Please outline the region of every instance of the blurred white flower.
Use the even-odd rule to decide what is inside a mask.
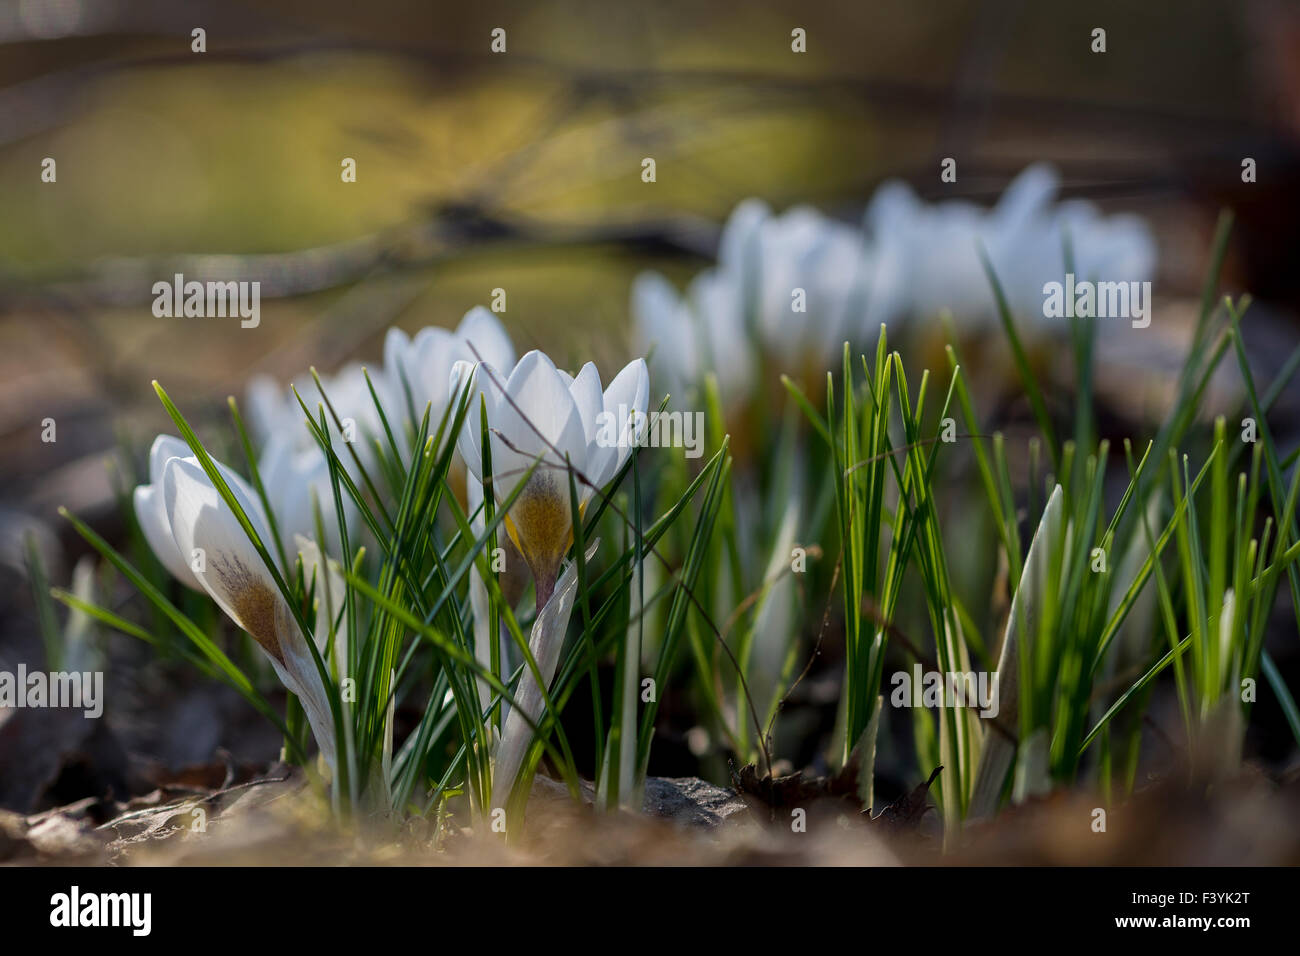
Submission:
[[[761,346],[766,354],[793,364],[793,371],[813,362],[820,369],[838,356],[846,337],[855,337],[857,321],[870,271],[868,252],[859,229],[835,222],[808,206],[797,206],[776,217],[765,205],[748,201],[733,214],[727,238],[720,250],[720,267],[738,277],[742,298],[750,294]]]
[[[258,466],[260,478],[282,539],[286,543],[298,536],[310,539],[317,538],[316,511],[318,507],[325,535],[325,546],[328,553],[339,556],[342,547],[327,456],[316,443],[305,448],[288,435],[278,434],[271,437],[262,453]],[[355,503],[340,483],[344,516],[350,533],[354,528],[358,512]]]
[[[1133,214],[1119,214],[1104,218],[1093,204],[1083,201],[1068,201],[1059,206],[1059,221],[1062,229],[1069,235],[1072,246],[1075,274],[1086,280],[1125,281],[1142,281],[1153,278],[1158,260],[1157,249],[1149,227],[1141,217]]]
[[[973,313],[986,314],[993,299],[977,253],[980,240],[988,244],[991,237],[981,209],[973,204],[955,201],[928,207],[901,184],[885,184],[877,194],[866,215],[869,236],[898,271],[888,286],[892,294],[887,300],[888,308],[875,317],[889,326],[913,316],[930,318],[946,307],[962,319]]]
[[[341,428],[326,408],[326,418],[332,445],[337,456],[354,479],[359,477],[352,452],[369,472],[376,462],[375,441],[388,452],[388,443],[375,397],[392,427],[399,449],[405,453],[404,434],[396,430],[401,418],[395,414],[401,407],[393,383],[383,370],[373,370],[354,362],[330,376],[320,376],[324,392],[341,424]],[[255,440],[264,447],[275,438],[285,439],[299,452],[319,447],[306,421],[302,408],[294,394],[295,388],[316,421],[324,400],[311,375],[301,376],[289,385],[281,385],[267,376],[260,375],[249,381],[247,393],[248,418]]]
[[[429,406],[429,434],[435,434],[451,400],[446,387],[453,366],[459,361],[483,361],[496,368],[510,368],[516,363],[514,346],[500,321],[486,308],[479,306],[467,312],[453,332],[436,326],[423,328],[411,339],[399,328],[389,328],[384,341],[384,369],[401,413],[394,416],[390,422],[395,428],[407,420],[414,429]],[[410,405],[407,404],[407,388],[410,394]]]
[[[159,435],[151,452],[151,484],[136,489],[134,498],[137,515],[145,535],[160,561],[182,582],[207,592],[222,610],[264,650],[283,684],[300,698],[324,759],[333,767],[336,752],[334,726],[326,691],[304,636],[270,573],[231,509],[226,504],[189,448],[177,438]],[[264,510],[250,487],[227,467],[218,463],[218,468],[269,554],[275,550]]]
[[[677,400],[673,403],[679,408],[710,370],[717,375],[720,392],[729,403],[746,399],[754,385],[757,357],[745,328],[741,286],[729,272],[711,268],[694,277],[683,297],[662,275],[652,272],[641,273],[633,284],[631,309],[640,347],[650,353],[657,380]]]
[[[717,267],[698,274],[683,296],[660,274],[644,273],[632,285],[631,308],[640,346],[650,353],[657,375],[675,394],[685,394],[712,371],[728,404],[749,400],[758,382],[758,362],[793,375],[834,367],[844,340],[863,347],[875,341],[880,326],[930,320],[949,309],[959,325],[977,328],[997,323],[996,301],[978,251],[984,247],[1014,314],[1025,320],[1025,331],[1057,331],[1060,321],[1043,318],[1044,284],[1065,279],[1064,240],[1069,238],[1075,275],[1084,280],[1141,281],[1152,279],[1158,254],[1149,227],[1135,215],[1102,216],[1093,204],[1079,200],[1055,204],[1060,178],[1050,166],[1036,163],[1022,171],[991,210],[960,200],[927,205],[904,182],[884,182],[867,206],[862,231],[839,223],[805,206],[776,215],[761,200],[744,200],[733,212],[722,232]],[[795,307],[801,289],[803,312]]]
[[[457,362],[450,374],[450,395],[459,395],[470,375],[474,376],[470,416],[459,438],[459,450],[474,478],[482,480],[480,429],[476,424],[479,395],[485,405],[489,429],[494,491],[497,502],[503,502],[535,461],[539,463],[507,515],[504,525],[534,575],[539,609],[548,600],[556,582],[561,560],[572,541],[572,520],[567,462],[574,468],[580,511],[593,494],[617,474],[645,433],[649,383],[645,362],[641,358],[628,364],[603,392],[596,365],[588,362],[575,378],[557,369],[545,354],[532,350],[506,375],[489,365]]]
[[[332,375],[321,375],[323,391],[343,427],[327,412],[326,418],[333,450],[350,476],[359,483],[360,475],[353,453],[371,476],[376,465],[376,441],[387,455],[390,448],[383,421],[386,417],[399,454],[404,460],[410,453],[410,435],[430,404],[430,434],[435,434],[449,402],[445,387],[452,366],[460,360],[475,361],[477,356],[499,368],[514,366],[515,350],[503,326],[489,310],[478,306],[466,313],[455,331],[428,326],[412,338],[398,328],[390,328],[385,336],[383,369],[370,369],[357,362],[348,365]],[[299,376],[286,386],[265,375],[257,375],[247,384],[246,415],[253,435],[262,452],[264,471],[269,466],[281,475],[284,468],[304,479],[291,483],[296,490],[308,485],[316,490],[332,514],[327,465],[294,393],[295,388],[314,418],[318,419],[323,393],[310,375]],[[314,536],[309,498],[285,501],[285,520],[291,530]],[[337,551],[337,528],[327,546],[332,553]]]
[[[1089,202],[1075,201],[1053,204],[1059,187],[1059,175],[1045,163],[1028,166],[1005,190],[996,206],[987,211],[969,202],[954,201],[925,205],[904,184],[893,182],[882,185],[870,204],[865,219],[868,238],[881,258],[892,263],[882,314],[870,317],[864,331],[871,334],[879,320],[931,319],[944,309],[951,310],[958,325],[979,326],[997,322],[996,301],[977,249],[983,245],[1014,315],[1025,320],[1025,332],[1043,326],[1044,284],[1063,281],[1066,272],[1064,242],[1069,237],[1076,276],[1109,281],[1151,280],[1156,264],[1156,247],[1149,229],[1138,216],[1105,217]]]
[[[763,357],[792,372],[834,360],[846,337],[855,337],[860,312],[864,309],[876,267],[858,229],[831,220],[810,207],[800,205],[778,216],[762,201],[746,200],[735,209],[722,232],[717,267],[697,275],[682,296],[660,275],[648,272],[636,278],[632,294],[632,312],[639,339],[672,391],[684,394],[710,370],[717,375],[720,391],[728,405],[746,401],[759,381],[758,370]]]

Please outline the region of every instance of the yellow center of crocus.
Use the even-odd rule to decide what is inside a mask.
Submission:
[[[542,464],[537,468],[509,511],[505,522],[508,533],[538,581],[553,581],[562,559],[572,540],[572,525],[568,490],[563,470]]]

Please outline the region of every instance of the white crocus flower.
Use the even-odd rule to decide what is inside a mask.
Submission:
[[[508,334],[496,316],[480,305],[466,313],[454,331],[436,327],[424,327],[412,338],[399,328],[389,328],[384,341],[384,367],[404,412],[398,420],[407,422],[413,431],[428,408],[430,435],[436,434],[450,407],[457,397],[446,389],[452,368],[458,360],[473,363],[481,360],[497,368],[510,368],[515,364],[515,350]],[[491,664],[487,588],[474,567],[470,573],[470,593],[475,625],[475,645],[477,658],[485,667]],[[467,497],[472,529],[481,534],[485,526],[482,511],[482,485],[470,475],[467,481]],[[489,685],[480,678],[480,697],[485,707],[490,694]],[[507,661],[508,639],[502,638],[502,662]]]
[[[1156,271],[1157,251],[1150,228],[1141,217],[1131,214],[1120,214],[1104,218],[1093,204],[1083,201],[1070,201],[1059,205],[1058,228],[1070,237],[1074,258],[1074,269],[1077,277],[1088,280],[1099,279],[1107,281],[1142,281],[1150,279]]]
[[[1018,288],[1020,283],[1012,281],[1009,287],[1002,266],[1008,259],[1006,248],[1016,234],[1001,225],[1022,221],[1028,211],[998,215],[965,200],[928,205],[919,200],[904,183],[887,183],[879,189],[866,214],[866,229],[879,254],[895,265],[895,281],[886,283],[888,308],[884,321],[907,316],[929,321],[946,309],[951,311],[959,323],[986,323],[994,317],[995,300],[978,252],[982,245],[988,253],[1005,288]],[[1024,265],[1018,257],[1010,256],[1018,269]]]
[[[859,230],[831,220],[810,207],[800,206],[762,221],[751,242],[756,249],[753,272],[745,272],[745,287],[756,290],[755,314],[764,349],[768,356],[794,365],[792,371],[799,372],[809,364],[819,373],[839,356],[844,340],[852,335],[851,309],[863,307],[870,257]]]
[[[397,413],[400,407],[394,385],[383,371],[367,369],[358,362],[345,367],[327,379],[322,379],[325,393],[344,426],[340,430],[327,410],[326,417],[335,454],[354,477],[356,464],[347,446],[351,446],[365,469],[373,475],[376,458],[375,442],[388,454],[389,445],[375,396],[394,431],[399,450],[405,453],[402,437],[396,429]],[[317,418],[320,413],[304,393],[304,398]]]
[[[704,363],[696,339],[699,326],[691,311],[673,285],[658,272],[644,272],[635,278],[631,292],[631,312],[639,346],[648,353],[655,369],[657,382],[671,394],[681,398],[702,379]]]
[[[1090,201],[1074,200],[1053,204],[1060,179],[1050,166],[1039,164],[1026,168],[1007,189],[989,217],[994,220],[997,239],[989,254],[1015,314],[1037,325],[1045,324],[1053,330],[1068,327],[1068,322],[1044,317],[1044,284],[1066,281],[1065,243],[1068,238],[1071,254],[1071,269],[1077,281],[1131,282],[1152,280],[1157,260],[1155,241],[1147,224],[1135,215],[1104,216]]]
[[[293,436],[295,444],[311,440],[304,422],[304,417],[290,389],[266,374],[260,373],[250,379],[246,387],[243,414],[255,442],[260,446],[265,444],[275,435]],[[304,391],[309,381],[314,393],[315,383],[307,376],[306,381],[294,383],[311,409],[313,403],[311,395]]]
[[[864,329],[872,340],[882,324],[892,327],[910,315],[912,296],[912,269],[924,205],[911,189],[902,182],[886,182],[876,191],[864,215],[864,239],[874,250],[874,268],[868,284],[867,304],[864,315]]]
[[[1076,278],[1094,281],[1146,281],[1156,270],[1156,246],[1147,224],[1136,216],[1104,216],[1089,202],[1055,203],[1060,176],[1047,164],[1034,164],[1015,178],[991,210],[963,200],[926,204],[903,182],[882,183],[867,208],[862,231],[840,224],[805,206],[777,215],[761,200],[747,199],[736,207],[722,231],[717,267],[700,273],[682,296],[658,274],[646,273],[633,284],[631,309],[638,338],[672,392],[682,393],[714,371],[728,404],[749,398],[756,384],[754,369],[759,356],[771,367],[796,375],[825,364],[835,367],[843,340],[862,346],[874,342],[881,326],[911,319],[929,320],[948,309],[964,327],[986,327],[997,322],[996,301],[978,250],[984,247],[1012,310],[1030,330],[1046,321],[1043,316],[1044,284],[1065,279],[1064,238],[1069,236]],[[806,311],[794,309],[795,289],[803,289]]]
[[[542,713],[543,691],[554,677],[578,582],[574,563],[560,575],[560,565],[573,540],[573,521],[580,521],[587,502],[619,472],[644,436],[649,390],[648,372],[642,359],[629,363],[604,391],[595,364],[587,363],[575,378],[557,369],[547,356],[535,350],[526,354],[507,376],[487,364],[457,363],[450,375],[450,395],[457,396],[472,377],[471,416],[458,441],[473,482],[482,482],[481,429],[474,425],[481,402],[487,413],[495,499],[502,504],[532,467],[532,473],[505,517],[504,526],[533,575],[538,612],[529,637],[529,651],[538,669],[527,668],[520,679],[495,757],[492,806],[503,807],[533,738],[532,726]],[[579,514],[573,514],[568,467],[573,467]],[[476,636],[487,649],[490,636],[482,631]],[[591,559],[599,542],[592,542],[586,558]]]
[[[305,421],[305,415],[294,394],[295,389],[315,418],[321,401],[320,392],[314,379],[308,374],[300,375],[287,385],[264,374],[259,374],[250,379],[246,391],[246,416],[253,438],[259,446],[264,446],[277,437],[287,439],[295,449],[304,450],[317,445]],[[332,400],[337,401],[327,378],[323,378]]]
[[[656,369],[663,373],[672,391],[683,392],[699,383],[706,372],[716,373],[723,399],[731,406],[749,399],[759,379],[757,371],[762,357],[773,367],[797,373],[835,361],[845,338],[853,338],[877,272],[875,259],[857,228],[843,225],[803,205],[778,216],[763,202],[749,199],[739,205],[728,220],[720,239],[718,267],[698,274],[681,297],[664,278],[651,272],[637,278],[632,291],[632,313],[642,346],[652,351]]]
[[[436,327],[424,327],[411,339],[399,328],[389,328],[384,345],[384,368],[402,410],[407,409],[405,388],[409,388],[414,419],[411,425],[416,426],[429,405],[429,434],[435,434],[452,398],[446,388],[452,367],[459,361],[483,361],[497,368],[510,368],[516,363],[514,346],[503,326],[489,310],[480,306],[468,311],[454,331]],[[397,420],[409,419],[411,415],[403,413]]]
[[[631,314],[641,348],[651,354],[657,377],[661,377],[670,392],[686,400],[691,389],[698,388],[707,372],[715,374],[723,400],[733,406],[747,402],[756,386],[759,351],[747,323],[757,297],[748,277],[761,273],[759,230],[772,215],[768,205],[752,198],[738,205],[724,226],[719,243],[718,266],[695,275],[682,295],[662,276],[653,272],[642,273],[632,285]]]
[[[640,346],[651,355],[657,382],[661,379],[680,406],[683,400],[698,400],[699,396],[689,394],[702,383],[705,373],[714,372],[724,402],[733,406],[744,402],[751,396],[756,380],[757,353],[745,328],[743,287],[732,271],[709,269],[696,276],[681,296],[663,276],[652,272],[642,273],[633,284],[631,310]]]
[[[301,447],[288,435],[274,435],[264,448],[259,465],[259,474],[283,541],[287,544],[297,536],[314,540],[317,535],[316,512],[318,507],[324,531],[326,550],[337,557],[341,552],[341,542],[328,459],[319,446]],[[340,494],[349,531],[353,530],[358,512],[354,501],[340,483]]]
[[[1049,165],[1040,163],[1027,167],[1006,188],[995,207],[986,214],[981,237],[1013,313],[1018,317],[1041,319],[1043,306],[1042,285],[1048,281],[1064,280],[1064,223],[1061,207],[1053,205],[1059,186],[1059,176]],[[981,267],[979,277],[986,289],[984,314],[995,317],[995,302],[987,275]],[[1088,237],[1070,237],[1075,244],[1081,238],[1090,245]]]
[[[151,451],[151,485],[135,489],[135,506],[142,529],[159,560],[184,583],[205,590],[221,609],[265,651],[283,684],[301,700],[323,757],[333,767],[336,753],[334,727],[328,697],[305,638],[270,573],[239,522],[188,447],[175,438],[160,435]],[[216,465],[268,552],[274,549],[265,513],[253,490],[225,465]]]
[[[1093,204],[1077,200],[1055,204],[1060,176],[1047,164],[1033,164],[1021,172],[989,211],[963,200],[926,205],[905,185],[894,181],[880,186],[866,213],[866,232],[879,260],[889,263],[875,303],[883,297],[883,314],[868,315],[867,330],[871,332],[881,319],[910,316],[927,320],[947,308],[959,324],[978,326],[996,323],[996,301],[978,251],[983,245],[1012,310],[1029,332],[1043,324],[1043,284],[1065,280],[1064,238],[1069,236],[1076,278],[1103,281],[1144,281],[1153,277],[1157,253],[1150,229],[1135,216],[1103,217]]]
[[[527,353],[507,376],[490,365],[458,362],[450,374],[450,394],[459,395],[468,377],[474,377],[470,416],[459,438],[460,452],[473,476],[482,481],[480,430],[475,424],[480,395],[487,411],[496,499],[503,502],[535,462],[539,463],[504,520],[507,531],[533,573],[540,608],[554,590],[562,558],[573,540],[568,467],[574,468],[579,508],[618,473],[644,435],[649,389],[648,371],[643,359],[629,363],[603,392],[598,371],[590,362],[574,378],[561,371],[540,350]]]
[[[289,385],[281,385],[266,376],[258,376],[250,381],[247,391],[248,417],[254,436],[261,445],[268,445],[274,437],[287,439],[299,452],[319,447],[295,394],[295,389],[315,421],[319,421],[320,408],[326,407],[325,417],[335,454],[355,481],[359,478],[353,451],[367,471],[373,473],[376,440],[386,453],[389,448],[381,417],[375,403],[375,396],[392,426],[399,450],[405,453],[404,434],[396,428],[402,418],[396,413],[403,407],[398,401],[399,391],[383,370],[370,369],[354,362],[330,376],[320,376],[328,406],[311,375],[300,376]]]

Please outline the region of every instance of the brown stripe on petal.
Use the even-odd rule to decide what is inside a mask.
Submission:
[[[247,632],[279,663],[285,664],[276,626],[277,610],[282,598],[267,586],[263,579],[237,559],[230,560],[222,556],[212,561],[211,567],[218,577],[232,607],[236,623]]]

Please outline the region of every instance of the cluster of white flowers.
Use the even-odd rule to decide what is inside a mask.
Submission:
[[[632,294],[635,322],[669,389],[681,395],[713,371],[729,404],[748,399],[773,369],[801,376],[834,367],[843,341],[868,344],[881,323],[918,322],[949,308],[961,322],[987,322],[995,313],[994,298],[977,250],[984,248],[1017,313],[1042,315],[1042,286],[1064,275],[1063,239],[1069,237],[1076,274],[1120,281],[1148,278],[1154,267],[1154,245],[1144,223],[1131,217],[1102,218],[1089,203],[1053,203],[1058,183],[1049,168],[1026,169],[991,211],[958,202],[927,206],[900,184],[885,184],[870,203],[862,229],[838,223],[805,206],[778,215],[758,200],[741,203],[724,229],[717,266],[694,278],[683,296],[658,274],[639,276]],[[503,527],[535,581],[538,612],[528,644],[545,687],[554,675],[577,584],[573,569],[561,568],[588,501],[622,471],[648,423],[649,375],[644,359],[628,363],[605,388],[593,363],[570,376],[537,350],[520,357],[494,314],[476,307],[452,331],[426,327],[412,338],[396,328],[387,332],[381,369],[353,364],[330,376],[295,380],[296,391],[312,416],[328,401],[327,430],[334,455],[355,481],[391,449],[405,462],[425,414],[432,435],[454,411],[454,404],[469,388],[470,412],[456,442],[467,471],[467,498],[476,532],[483,531],[483,454],[480,409],[486,410],[495,501],[503,506],[522,480]],[[315,439],[293,390],[264,377],[250,382],[246,404],[267,504],[238,474],[215,463],[275,567],[269,568],[197,457],[180,439],[159,435],[151,452],[149,481],[134,492],[138,522],[161,563],[184,585],[207,592],[232,620],[256,639],[286,687],[299,696],[325,759],[334,762],[336,749],[330,699],[302,628],[276,582],[298,558],[308,579],[319,583],[312,638],[326,659],[336,678],[349,640],[337,613],[344,587],[337,563],[342,555],[328,456]],[[543,699],[531,668],[522,679],[498,751],[497,801],[514,781]],[[490,659],[486,620],[476,620],[476,653],[484,664]],[[486,618],[484,582],[472,577],[471,596],[476,618]],[[350,535],[359,509],[345,493],[344,515]],[[578,513],[571,508],[570,475],[577,491]]]
[[[901,182],[883,183],[869,204],[860,230],[833,220],[805,206],[776,215],[762,202],[748,199],[737,207],[724,228],[716,266],[696,276],[682,295],[661,275],[646,272],[635,281],[631,307],[641,345],[652,355],[657,379],[677,395],[699,383],[704,373],[714,372],[725,400],[742,402],[761,387],[764,366],[797,375],[837,367],[843,342],[865,347],[873,342],[882,322],[892,328],[931,319],[948,309],[964,327],[985,326],[997,318],[995,297],[978,252],[983,247],[1016,316],[1055,332],[1064,323],[1043,319],[1044,283],[1062,280],[1066,272],[1065,241],[1069,240],[1074,274],[1084,278],[1126,282],[1151,280],[1156,265],[1156,247],[1148,226],[1135,215],[1104,216],[1088,201],[1055,202],[1060,180],[1049,165],[1026,167],[991,210],[960,200],[927,205]]]
[[[386,334],[383,369],[370,372],[355,364],[332,376],[298,381],[295,386],[312,415],[328,397],[331,446],[341,464],[351,472],[369,469],[388,440],[382,422],[387,419],[399,455],[410,455],[410,438],[426,413],[434,433],[467,387],[472,388],[471,412],[456,443],[469,473],[468,499],[472,511],[483,501],[480,407],[487,409],[496,502],[503,505],[526,473],[532,472],[505,516],[505,528],[535,578],[538,610],[529,645],[547,684],[553,676],[572,605],[576,577],[559,569],[587,501],[622,470],[637,442],[636,430],[644,427],[649,394],[648,373],[643,359],[628,364],[604,390],[596,367],[588,362],[575,377],[560,371],[544,353],[531,351],[516,363],[514,345],[496,317],[477,307],[453,331],[426,327],[412,339],[396,328]],[[336,754],[334,724],[324,683],[302,632],[267,565],[187,444],[165,434],[155,441],[150,458],[150,482],[135,489],[135,509],[142,530],[161,563],[184,585],[207,592],[232,620],[255,638],[286,687],[300,697],[323,755],[332,765]],[[313,638],[323,654],[331,631],[337,632],[327,666],[346,661],[346,636],[337,613],[344,589],[336,562],[341,557],[327,455],[315,440],[294,391],[262,377],[249,384],[249,421],[261,449],[258,469],[275,525],[286,544],[294,543],[308,582],[320,578]],[[288,557],[278,554],[260,496],[235,471],[218,462],[216,466],[281,574]],[[512,711],[497,759],[503,770],[499,784],[508,791],[531,737],[531,729]],[[529,672],[516,692],[521,705],[535,720],[543,697]],[[576,476],[580,514],[570,514],[569,468]],[[315,541],[317,508],[327,531],[324,556]],[[618,442],[603,441],[610,417],[621,418]],[[486,632],[480,628],[479,660],[489,660]],[[473,518],[476,529],[484,529],[481,512]],[[355,517],[357,507],[349,501],[346,517]]]

